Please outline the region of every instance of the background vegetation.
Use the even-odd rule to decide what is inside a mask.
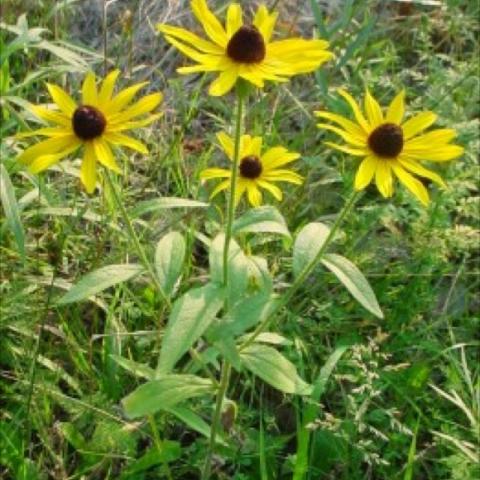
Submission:
[[[456,128],[467,153],[458,161],[438,166],[450,186],[446,193],[434,190],[432,205],[426,210],[401,188],[392,200],[384,201],[374,189],[368,190],[345,226],[336,245],[367,274],[386,316],[380,321],[360,308],[329,274],[319,271],[276,320],[275,330],[288,339],[282,351],[301,368],[302,377],[312,380],[332,353],[348,346],[328,382],[319,413],[310,426],[315,433],[310,456],[309,479],[474,479],[480,476],[478,457],[480,423],[479,310],[479,56],[479,3],[474,0],[435,2],[366,1],[306,2],[279,0],[280,32],[310,35],[313,28],[330,40],[337,59],[314,76],[298,78],[265,96],[260,93],[250,106],[250,130],[303,153],[299,169],[308,178],[302,188],[291,188],[280,207],[293,233],[311,220],[328,221],[341,207],[352,183],[355,161],[321,145],[325,134],[316,129],[311,112],[322,107],[343,108],[333,91],[341,85],[361,97],[366,83],[384,104],[404,85],[411,109],[434,109],[439,115],[438,125]],[[100,1],[3,0],[0,36],[1,146],[1,196],[4,215],[1,219],[0,416],[0,477],[6,479],[154,479],[166,476],[165,463],[169,463],[173,479],[196,479],[209,441],[201,434],[164,412],[147,422],[130,422],[124,417],[119,400],[142,382],[141,372],[130,373],[113,361],[116,354],[150,366],[156,361],[165,317],[153,287],[144,279],[119,285],[94,300],[59,308],[55,302],[81,275],[107,264],[129,262],[134,256],[108,191],[89,197],[79,189],[78,160],[68,161],[37,178],[24,171],[14,160],[26,143],[12,136],[33,126],[25,102],[47,102],[44,81],[55,81],[77,92],[82,72],[90,68],[102,75],[106,38],[109,68],[120,66],[125,84],[130,78],[151,80],[150,89],[165,92],[164,117],[143,134],[152,154],[126,157],[121,194],[151,255],[160,237],[173,228],[184,231],[188,240],[188,258],[181,290],[203,281],[208,270],[204,237],[213,234],[222,220],[222,200],[216,201],[206,210],[164,209],[144,214],[135,209],[139,202],[163,196],[208,200],[208,190],[197,180],[200,169],[225,161],[214,143],[214,133],[232,123],[229,102],[208,97],[201,77],[179,78],[174,69],[184,60],[152,32],[158,21],[187,24],[192,21],[186,1],[110,1],[105,23]],[[296,451],[298,419],[309,404],[297,398],[283,395],[247,374],[234,378],[228,397],[237,401],[238,418],[223,418],[229,442],[215,456],[218,479],[290,479]],[[274,237],[251,237],[250,247],[268,258],[271,269],[285,281],[291,245]],[[196,401],[194,410],[208,421],[212,411],[211,399]]]

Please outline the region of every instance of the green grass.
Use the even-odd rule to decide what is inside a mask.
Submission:
[[[403,86],[412,111],[432,109],[439,115],[438,125],[456,128],[467,153],[458,161],[439,165],[438,169],[449,185],[447,192],[431,188],[432,204],[425,210],[401,187],[391,200],[384,200],[370,187],[344,225],[332,248],[354,261],[370,281],[386,318],[379,320],[360,307],[333,276],[320,267],[269,328],[289,341],[279,348],[309,383],[324,375],[325,384],[316,400],[280,393],[248,371],[233,373],[227,397],[236,404],[236,415],[222,418],[226,431],[214,457],[214,470],[219,479],[292,479],[297,445],[309,437],[309,448],[304,452],[308,479],[448,480],[477,478],[480,427],[479,310],[479,102],[479,3],[472,1],[448,0],[443,8],[418,5],[403,9],[398,2],[345,2],[349,6],[326,17],[320,9],[304,9],[311,17],[302,24],[308,34],[314,26],[330,39],[337,60],[315,75],[299,77],[282,87],[272,85],[250,101],[247,127],[253,133],[267,135],[270,146],[282,142],[303,156],[298,168],[307,179],[303,187],[289,188],[279,208],[293,234],[312,221],[330,222],[350,193],[356,161],[323,146],[326,134],[316,128],[311,112],[324,107],[348,113],[334,89],[345,86],[358,98],[367,85],[384,104]],[[115,286],[91,300],[58,307],[56,302],[80,277],[102,266],[138,261],[110,190],[88,197],[79,187],[77,163],[69,162],[40,176],[31,176],[14,159],[29,142],[14,140],[12,135],[34,125],[22,102],[45,102],[45,79],[77,89],[87,64],[102,74],[101,37],[91,50],[90,38],[71,37],[82,9],[81,2],[56,2],[44,0],[28,12],[29,25],[47,28],[56,35],[44,35],[49,44],[17,49],[1,67],[1,162],[12,189],[2,182],[0,317],[0,479],[157,479],[197,479],[205,458],[209,440],[192,425],[165,411],[132,421],[125,416],[120,400],[143,383],[148,369],[129,371],[114,360],[115,355],[155,368],[167,317],[166,308],[147,275]],[[140,202],[160,197],[183,197],[208,202],[209,189],[198,180],[199,170],[226,162],[214,144],[216,131],[232,125],[231,102],[206,96],[206,80],[174,74],[180,57],[168,51],[162,38],[154,39],[152,58],[145,57],[135,34],[130,57],[118,19],[126,1],[108,19],[111,62],[126,71],[131,57],[139,66],[133,77],[153,79],[152,88],[165,91],[164,117],[152,127],[137,134],[150,146],[150,156],[124,156],[125,175],[115,180],[146,253],[153,259],[156,243],[170,230],[182,231],[187,244],[180,294],[205,282],[208,274],[208,252],[204,239],[216,235],[224,219],[224,203],[220,197],[206,209],[164,209],[137,216],[134,210]],[[266,257],[280,291],[290,279],[292,244],[273,236],[243,235],[238,239],[247,252]],[[202,396],[187,402],[192,411],[209,425],[214,405],[214,396]],[[13,25],[26,7],[9,0],[2,6],[4,23]],[[183,359],[182,370],[204,374],[197,360]],[[15,42],[15,35],[3,28],[0,33],[1,50]],[[343,345],[348,345],[330,372],[322,366]],[[287,25],[296,7],[283,7],[278,3]],[[65,40],[64,51],[51,51],[57,40]],[[134,34],[149,28],[134,22]],[[215,363],[208,367],[218,377]]]

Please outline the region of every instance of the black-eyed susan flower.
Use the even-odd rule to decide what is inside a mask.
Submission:
[[[135,84],[113,95],[115,84],[120,71],[114,70],[106,76],[98,90],[96,84],[95,76],[91,71],[86,75],[82,87],[82,101],[79,105],[61,88],[52,84],[47,84],[48,91],[57,108],[53,110],[39,105],[32,106],[32,111],[37,117],[55,126],[43,128],[30,132],[20,133],[17,137],[36,136],[45,136],[49,138],[26,149],[19,155],[18,160],[27,166],[32,173],[38,173],[48,168],[83,146],[84,150],[80,173],[80,178],[88,193],[95,189],[97,174],[97,162],[110,170],[121,173],[110,146],[125,146],[144,154],[148,153],[146,145],[122,132],[148,125],[161,115],[149,113],[162,101],[162,93],[154,93],[146,96],[134,103],[131,103],[136,94],[147,82]]]
[[[324,142],[330,147],[355,156],[364,157],[356,174],[355,188],[360,191],[370,184],[374,177],[378,189],[385,198],[391,197],[394,191],[393,182],[395,176],[422,204],[427,205],[429,201],[429,194],[422,182],[413,175],[429,179],[444,188],[445,184],[439,175],[427,169],[418,162],[422,161],[443,162],[459,157],[465,151],[462,147],[449,143],[457,136],[454,129],[437,129],[424,133],[438,118],[431,110],[419,113],[404,121],[405,106],[404,102],[405,92],[401,91],[390,104],[385,114],[376,100],[367,90],[365,95],[364,104],[365,115],[355,100],[345,91],[340,89],[338,93],[348,102],[353,112],[356,123],[340,115],[324,111],[315,112],[316,116],[334,123],[338,126],[322,123],[318,124],[319,128],[330,130],[343,138],[348,145],[340,145],[329,142]]]
[[[263,137],[253,137],[244,134],[240,139],[239,162],[235,192],[235,205],[237,205],[245,191],[251,205],[255,207],[262,205],[262,189],[271,193],[276,200],[281,201],[283,197],[282,190],[273,182],[287,182],[300,185],[304,180],[300,175],[288,169],[280,168],[299,158],[300,154],[288,151],[286,148],[279,146],[268,149],[262,154]],[[224,180],[216,186],[211,195],[211,199],[222,191],[230,187],[232,170],[218,168],[207,168],[200,173],[201,179],[206,180],[219,178]],[[220,144],[229,159],[233,162],[234,156],[234,142],[225,132],[219,132],[217,137]]]
[[[224,95],[229,92],[239,78],[242,78],[262,89],[265,80],[280,82],[287,81],[290,76],[314,71],[323,63],[334,56],[327,50],[328,42],[317,39],[309,40],[295,38],[279,41],[271,41],[277,17],[277,12],[270,13],[264,5],[259,6],[252,23],[244,23],[241,6],[237,3],[230,4],[227,11],[225,28],[209,9],[206,0],[191,0],[191,6],[193,13],[204,29],[209,41],[189,31],[178,27],[162,24],[156,26],[165,36],[166,40],[188,57],[195,61],[196,65],[181,67],[177,71],[183,74],[198,72],[221,72],[216,80],[211,84],[209,94],[216,96]]]

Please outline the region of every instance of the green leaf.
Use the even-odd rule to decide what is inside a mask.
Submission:
[[[163,197],[141,202],[129,212],[134,217],[136,217],[159,210],[177,208],[206,208],[210,204],[206,203],[187,199],[172,197]]]
[[[193,430],[201,434],[205,437],[209,439],[211,430],[209,425],[197,414],[193,411],[185,407],[175,406],[166,410],[175,416]],[[216,438],[216,442],[222,445],[227,445],[220,432],[217,432]]]
[[[139,387],[123,399],[122,402],[126,415],[130,418],[136,418],[147,415],[153,414],[160,410],[167,410],[172,407],[183,401],[193,397],[209,394],[214,392],[214,387],[211,381],[194,375],[165,375],[144,384]]]
[[[208,340],[213,343],[220,340],[224,337],[236,337],[242,334],[265,319],[275,307],[277,300],[269,295],[262,292],[245,298],[233,306],[226,317],[211,327],[208,332]]]
[[[182,449],[179,442],[164,440],[161,445],[161,450],[159,453],[157,446],[150,448],[144,455],[127,466],[121,473],[120,480],[132,480],[137,479],[139,480],[145,478],[141,473],[167,462],[169,463],[175,461],[181,457]]]
[[[350,261],[341,255],[333,254],[326,254],[321,261],[340,281],[360,304],[371,313],[381,319],[384,317],[375,295],[367,280],[358,268]]]
[[[15,192],[7,170],[2,163],[0,166],[0,197],[6,218],[13,233],[17,244],[18,250],[22,258],[25,259],[25,238],[23,225],[21,221],[19,207],[15,196]]]
[[[272,206],[264,206],[261,207],[250,209],[233,223],[233,231],[235,234],[248,232],[253,233],[274,233],[282,235],[288,238],[292,238],[284,218],[278,210]]]
[[[122,472],[120,478],[122,480],[132,480],[136,479],[140,480],[145,478],[141,473],[151,469],[156,466],[166,463],[174,462],[180,458],[182,454],[182,449],[180,443],[175,441],[165,440],[161,442],[161,451],[158,450],[157,446],[151,448],[142,456],[126,467]],[[151,473],[153,475],[153,469]]]
[[[155,266],[160,283],[167,295],[171,295],[176,283],[179,278],[182,271],[183,264],[185,257],[186,246],[183,237],[179,232],[173,231],[166,235],[158,242],[155,255]]]
[[[229,247],[229,257],[228,255],[229,269],[228,290],[229,304],[232,305],[241,300],[245,294],[248,286],[249,278],[249,263],[247,258],[235,240],[231,239]],[[210,273],[212,282],[223,285],[223,255],[225,239],[225,235],[223,233],[216,236],[211,244],[209,253]]]
[[[114,354],[110,354],[110,357],[120,366],[127,371],[134,375],[134,376],[144,378],[149,380],[154,379],[156,374],[155,370],[144,364],[138,363],[132,360]]]
[[[74,285],[70,289],[58,302],[59,305],[62,305],[75,302],[86,299],[112,286],[130,279],[138,275],[143,271],[143,267],[138,264],[117,264],[100,268],[87,274]]]
[[[294,365],[274,348],[264,345],[254,344],[241,351],[241,356],[244,366],[267,383],[279,390],[285,393],[304,395],[308,395],[312,392],[312,387],[300,378]]]
[[[330,233],[330,230],[325,224],[313,222],[308,224],[300,231],[295,240],[293,251],[293,271],[296,278],[307,266],[312,261],[313,261],[324,245]]]
[[[158,373],[165,374],[170,372],[178,360],[186,353],[205,331],[214,319],[223,306],[224,300],[224,289],[214,284],[208,284],[202,287],[190,290],[176,301],[173,306],[163,339],[158,366]]]

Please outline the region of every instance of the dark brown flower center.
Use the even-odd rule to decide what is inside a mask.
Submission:
[[[400,126],[392,123],[385,123],[376,128],[370,135],[368,139],[368,144],[371,150],[380,157],[390,158],[394,158],[402,151],[404,143],[403,132]]]
[[[252,179],[256,179],[261,175],[263,168],[259,158],[256,156],[251,155],[243,158],[240,162],[240,175],[245,178]]]
[[[81,140],[91,140],[99,136],[104,132],[106,125],[106,119],[102,112],[95,107],[87,105],[83,105],[78,107],[75,111],[72,118],[72,126],[75,133]]]
[[[227,55],[236,62],[249,64],[261,62],[265,57],[266,53],[266,48],[264,38],[257,28],[253,25],[244,25],[232,36],[227,46]]]

